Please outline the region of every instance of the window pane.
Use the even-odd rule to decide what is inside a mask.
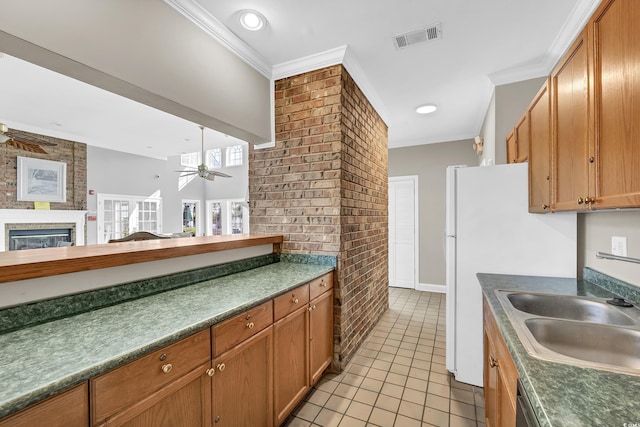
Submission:
[[[212,212],[212,225],[211,223],[212,231],[212,235],[222,235],[222,211],[220,203],[213,203],[211,208]]]
[[[206,163],[209,168],[222,168],[222,151],[219,147],[214,149],[208,150],[206,152]]]
[[[242,204],[235,202],[231,202],[231,221],[232,231],[231,229],[232,234],[242,234],[243,230],[243,219]]]
[[[228,147],[227,150],[227,162],[226,166],[241,166],[243,163],[243,148],[241,144],[236,146]]]
[[[200,152],[192,152],[194,153],[189,153],[181,154],[181,165],[183,166],[197,168],[197,167],[200,163]]]

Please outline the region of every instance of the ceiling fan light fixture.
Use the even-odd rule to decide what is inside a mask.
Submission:
[[[266,23],[266,19],[263,15],[258,12],[254,10],[242,10],[239,15],[240,22],[243,27],[244,28],[250,31],[259,31],[264,27]]]
[[[430,114],[436,111],[438,107],[434,104],[425,104],[416,108],[416,112],[419,114]]]

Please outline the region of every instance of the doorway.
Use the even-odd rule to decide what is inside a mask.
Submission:
[[[415,289],[418,281],[418,176],[389,177],[389,286]]]
[[[182,214],[183,212],[182,231],[184,233],[191,233],[195,236],[199,236],[203,235],[201,230],[200,219],[200,200],[188,200],[182,199]]]

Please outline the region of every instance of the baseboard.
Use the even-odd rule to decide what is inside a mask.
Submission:
[[[438,293],[446,293],[446,285],[430,284],[426,284],[420,283],[416,285],[416,290],[421,291],[433,292]]]

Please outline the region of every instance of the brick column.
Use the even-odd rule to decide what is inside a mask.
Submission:
[[[388,184],[387,127],[343,66],[337,65],[280,80],[275,83],[276,144],[273,148],[257,150],[250,148],[249,161],[249,176],[251,219],[251,232],[281,234],[286,237],[281,250],[285,253],[313,253],[338,256],[338,267],[335,276],[335,331],[336,367],[343,367],[361,343],[371,328],[388,306]]]

